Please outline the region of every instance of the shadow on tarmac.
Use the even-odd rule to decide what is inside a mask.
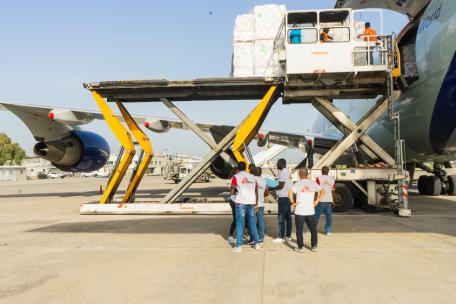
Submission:
[[[413,204],[414,214],[411,218],[400,218],[389,212],[370,213],[364,212],[338,214],[333,218],[334,230],[339,233],[432,233],[456,236],[456,227],[454,223],[456,219],[456,201],[438,198],[416,197]],[[228,215],[224,216],[218,215],[201,215],[173,216],[165,215],[146,218],[123,220],[120,215],[118,220],[111,220],[89,221],[54,224],[27,231],[31,232],[60,233],[125,233],[140,234],[144,233],[153,234],[186,234],[190,233],[207,234],[216,234],[226,238],[232,218]],[[265,235],[275,238],[278,230],[277,215],[266,215]],[[319,226],[320,233],[324,224],[324,216],[322,216]],[[293,218],[293,234],[295,230]],[[103,217],[101,214],[95,217]]]
[[[101,195],[99,191],[80,191],[76,192],[70,191],[72,192],[57,192],[35,193],[26,193],[10,194],[0,195],[0,198],[20,198],[43,197],[71,197],[78,196],[89,197]],[[141,198],[147,199],[154,198],[154,199],[163,197],[172,189],[148,189],[146,190],[137,190],[136,195],[137,200],[140,202]],[[227,187],[212,187],[205,189],[191,188],[187,190],[184,194],[201,195],[210,195],[217,196],[221,193],[227,191]],[[124,194],[126,190],[120,190],[116,192],[116,196],[119,195],[119,196]]]

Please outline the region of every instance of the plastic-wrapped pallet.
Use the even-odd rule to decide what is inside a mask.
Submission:
[[[254,42],[235,42],[233,47],[232,70],[232,77],[250,77],[254,75]]]
[[[254,7],[251,14],[239,15],[236,19],[234,28],[233,39],[232,77],[270,76],[274,76],[281,71],[277,56],[273,51],[273,44],[281,24],[286,14],[286,8],[282,5],[265,5]]]
[[[254,15],[252,14],[244,14],[242,15],[238,15],[236,18],[234,28],[233,37],[234,43],[239,42],[253,42],[254,38]]]
[[[277,54],[274,54],[273,50],[273,46],[274,40],[256,40],[254,46],[254,76],[273,76],[275,70],[278,64]]]
[[[255,40],[259,40],[268,39],[274,40],[277,34],[279,28],[285,16],[286,12],[286,7],[283,5],[276,5],[272,4],[268,5],[255,6],[253,10],[254,20]]]
[[[250,77],[254,75],[254,18],[253,14],[244,14],[236,17],[233,35],[233,48],[232,69],[231,73],[233,77]]]

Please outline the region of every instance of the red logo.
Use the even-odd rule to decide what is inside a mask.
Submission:
[[[310,188],[307,186],[305,186],[301,188],[301,192],[310,192]]]
[[[247,177],[244,177],[241,182],[241,184],[245,184],[254,183],[250,181],[249,181]]]

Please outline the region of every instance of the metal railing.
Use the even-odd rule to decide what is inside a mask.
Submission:
[[[388,45],[388,36],[383,36],[377,35],[375,41],[371,41],[372,36],[362,36],[357,37],[363,40],[357,42],[356,46],[352,53],[352,61],[354,67],[368,66],[389,66],[390,52]]]

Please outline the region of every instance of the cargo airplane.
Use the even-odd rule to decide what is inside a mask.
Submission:
[[[372,8],[383,8],[393,10],[407,15],[411,19],[397,37],[398,45],[402,55],[402,82],[400,96],[394,103],[394,108],[401,116],[401,137],[405,140],[406,146],[407,167],[412,176],[416,166],[427,171],[433,175],[419,177],[418,188],[421,194],[432,195],[447,194],[456,196],[456,176],[451,176],[446,173],[445,169],[456,156],[456,2],[451,0],[383,0],[339,0],[335,6],[339,8],[348,7],[353,9]],[[81,130],[81,126],[95,119],[104,119],[100,113],[90,111],[5,103],[0,103],[0,109],[11,111],[25,123],[37,141],[33,151],[39,156],[50,161],[57,167],[65,171],[75,171],[84,172],[96,170],[104,166],[109,156],[109,147],[105,139],[95,133]],[[305,150],[311,145],[315,152],[322,154],[341,138],[341,134],[337,134],[325,118],[321,117],[315,123],[312,134],[295,134],[275,132],[268,132],[256,135],[258,146],[265,146],[268,142]],[[393,124],[384,116],[368,130],[368,134],[387,151],[393,156]],[[164,132],[171,128],[186,129],[183,123],[175,120],[135,116],[136,121],[154,132]],[[233,127],[204,124],[199,124],[200,128],[210,133],[217,142]],[[213,173],[222,178],[228,178],[231,166],[220,157],[215,159],[211,167]],[[351,102],[352,117],[362,112],[364,106]],[[424,163],[434,163],[431,168]]]

